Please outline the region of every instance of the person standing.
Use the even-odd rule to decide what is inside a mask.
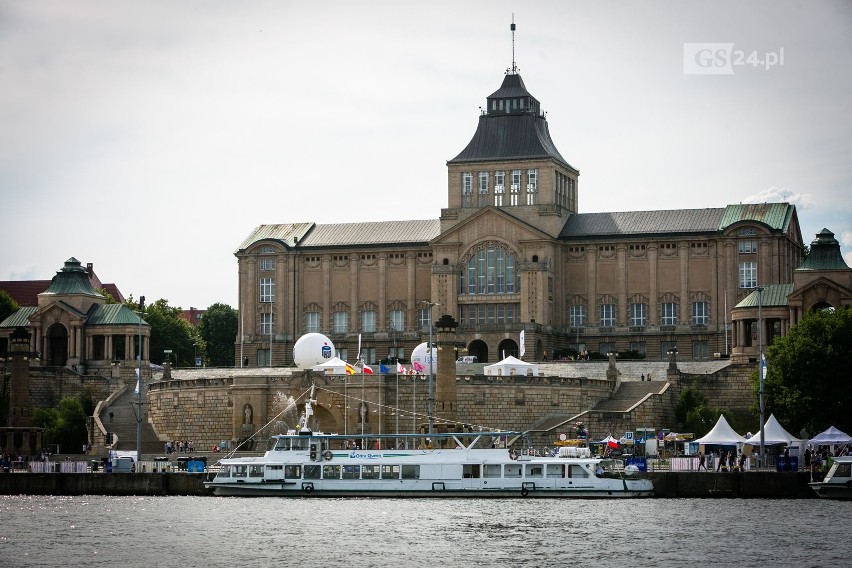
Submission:
[[[716,471],[721,471],[721,468],[726,461],[726,453],[722,452],[720,456],[720,458],[718,462]]]
[[[699,471],[703,468],[706,473],[707,469],[705,463],[705,456],[703,452],[699,452],[698,454],[699,458],[699,462],[698,466],[697,471]]]

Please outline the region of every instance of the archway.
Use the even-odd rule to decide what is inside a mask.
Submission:
[[[68,333],[63,324],[55,323],[48,328],[46,336],[46,342],[47,352],[45,355],[45,361],[48,366],[64,366],[68,358]]]
[[[467,346],[468,356],[477,356],[477,363],[488,363],[488,346],[483,340],[474,340]]]
[[[498,360],[502,360],[506,357],[511,356],[518,358],[519,356],[519,347],[517,343],[512,339],[504,339],[499,343],[498,348]]]

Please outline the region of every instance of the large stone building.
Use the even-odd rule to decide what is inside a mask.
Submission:
[[[452,314],[459,322],[460,351],[488,363],[519,352],[520,331],[524,331],[527,360],[584,350],[597,353],[634,351],[657,361],[676,348],[682,359],[704,359],[733,352],[727,313],[759,285],[789,284],[804,252],[795,206],[783,202],[701,209],[599,213],[579,213],[579,172],[558,152],[539,102],[527,89],[515,69],[507,71],[500,88],[487,98],[471,141],[448,165],[447,208],[434,220],[328,224],[300,222],[256,227],[236,251],[239,267],[239,298],[243,327],[238,339],[237,362],[260,366],[291,364],[293,342],[308,331],[328,334],[344,359],[355,360],[359,334],[366,363],[389,357],[408,358],[413,347],[427,339],[429,324],[441,314]],[[430,319],[429,304],[438,306]]]

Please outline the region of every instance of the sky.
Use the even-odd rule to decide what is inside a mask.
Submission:
[[[805,245],[824,227],[835,233],[848,264],[852,263],[852,4],[847,2],[737,1],[707,2],[451,1],[213,1],[0,0],[0,189],[2,193],[0,280],[50,279],[70,256],[92,265],[102,282],[115,283],[126,297],[167,300],[171,306],[205,308],[219,301],[238,308],[237,248],[257,225],[296,222],[334,223],[438,218],[447,201],[447,161],[461,152],[473,136],[484,99],[498,88],[514,57],[510,22],[515,20],[514,58],[524,83],[546,112],[552,138],[563,157],[579,171],[579,212],[715,208],[738,203],[787,201],[796,205]]]

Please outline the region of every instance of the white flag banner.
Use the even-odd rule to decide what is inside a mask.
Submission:
[[[135,370],[137,381],[135,390],[135,394],[139,395],[140,389],[140,369],[137,367]]]
[[[525,331],[521,329],[520,333],[519,344],[519,349],[520,357],[523,357],[525,353]]]

